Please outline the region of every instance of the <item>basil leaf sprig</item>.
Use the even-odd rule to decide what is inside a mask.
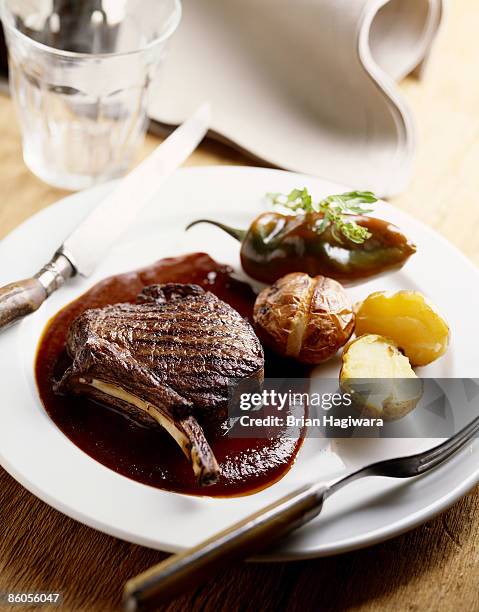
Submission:
[[[366,206],[378,201],[377,197],[370,191],[355,191],[331,195],[315,203],[308,190],[304,188],[292,190],[289,194],[273,193],[266,194],[272,205],[279,205],[294,212],[311,213],[322,213],[322,217],[316,225],[316,231],[320,233],[330,226],[336,238],[341,241],[341,235],[356,244],[362,244],[372,235],[366,228],[359,225],[354,220],[348,219],[349,215],[360,214],[367,214],[374,211]]]

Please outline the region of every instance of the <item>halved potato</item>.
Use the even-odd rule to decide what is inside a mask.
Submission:
[[[344,346],[353,333],[355,320],[350,299],[340,283],[330,278],[321,276],[311,277],[305,273],[298,272],[289,274],[279,279],[271,286],[264,289],[257,297],[254,308],[254,316],[255,328],[259,337],[264,343],[281,355],[309,364],[319,364],[335,355],[340,348]]]
[[[403,417],[414,409],[422,396],[423,390],[422,381],[417,377],[410,364],[408,359],[403,355],[394,341],[379,335],[367,334],[353,340],[345,347],[342,357],[342,367],[340,373],[340,385],[344,393],[349,393],[354,406],[367,416],[389,420],[395,420]]]
[[[434,361],[444,354],[447,348],[449,340],[449,328],[447,324],[435,308],[419,291],[400,291],[393,294],[382,292],[373,293],[363,301],[356,312],[356,334],[378,334],[393,339],[404,352],[413,366],[424,366]]]

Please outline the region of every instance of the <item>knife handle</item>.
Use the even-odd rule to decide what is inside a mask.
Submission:
[[[51,261],[45,266],[32,278],[14,282],[0,288],[0,330],[29,314],[36,311],[50,294],[57,289],[70,277],[74,275],[74,268],[68,259],[62,254],[55,254]]]
[[[37,310],[47,297],[45,288],[37,278],[31,278],[9,284],[4,287],[0,288],[0,329],[31,313]]]

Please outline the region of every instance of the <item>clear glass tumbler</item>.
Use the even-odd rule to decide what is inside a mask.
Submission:
[[[24,161],[36,175],[49,184],[71,190],[81,189],[122,175],[128,170],[143,139],[147,124],[147,104],[148,88],[165,56],[167,42],[179,23],[181,12],[180,0],[2,0],[2,18],[9,52],[10,86],[21,125]]]

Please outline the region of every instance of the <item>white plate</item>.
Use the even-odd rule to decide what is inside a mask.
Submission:
[[[276,498],[302,480],[325,477],[379,458],[432,445],[432,440],[397,440],[393,443],[378,439],[341,441],[332,449],[325,448],[319,440],[307,440],[292,470],[278,483],[256,495],[227,499],[191,497],[163,491],[134,482],[97,463],[69,441],[50,420],[39,401],[33,374],[35,351],[46,322],[62,307],[105,276],[146,265],[161,257],[201,250],[215,258],[238,268],[238,244],[215,228],[201,225],[187,233],[182,230],[187,221],[207,215],[244,227],[264,205],[263,194],[269,191],[285,191],[306,185],[317,196],[338,192],[344,188],[314,178],[272,170],[232,167],[210,167],[181,170],[171,178],[121,243],[88,280],[77,278],[51,297],[41,310],[0,335],[0,382],[2,390],[0,441],[0,462],[4,468],[31,492],[64,513],[97,529],[132,542],[168,551],[177,551],[194,544]],[[379,478],[354,483],[327,501],[322,516],[297,532],[262,559],[294,559],[333,554],[378,542],[420,524],[458,499],[479,480],[479,445],[475,442],[440,469],[419,480],[402,482]],[[452,328],[452,343],[447,355],[423,371],[432,377],[477,377],[479,368],[478,350],[471,340],[479,338],[479,275],[472,263],[434,232],[383,202],[376,212],[398,224],[418,244],[418,252],[402,270],[352,289],[353,300],[377,289],[421,288],[445,314]],[[111,186],[104,186],[70,197],[40,212],[10,234],[0,245],[0,284],[31,275],[43,264],[82,217],[99,202]],[[334,363],[322,370],[336,373]]]

